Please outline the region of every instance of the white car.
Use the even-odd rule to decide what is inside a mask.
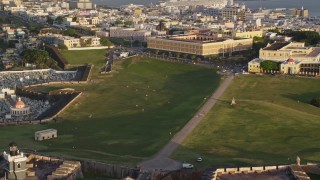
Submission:
[[[202,162],[204,160],[200,157],[198,157],[197,160],[197,162]]]
[[[187,163],[183,163],[182,166],[183,169],[190,169],[194,168],[194,165]]]

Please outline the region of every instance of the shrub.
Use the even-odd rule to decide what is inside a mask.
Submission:
[[[315,106],[320,108],[320,96],[318,97],[316,97],[311,100],[311,104]]]

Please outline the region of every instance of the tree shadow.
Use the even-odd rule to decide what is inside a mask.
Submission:
[[[320,96],[320,92],[318,91],[314,91],[316,92],[310,92],[298,94],[292,93],[281,94],[283,95],[280,95],[286,98],[294,100],[298,102],[307,103],[305,104],[310,104],[311,100],[315,97]]]

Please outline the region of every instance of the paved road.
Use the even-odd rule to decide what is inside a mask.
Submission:
[[[141,163],[139,166],[140,167],[142,171],[147,171],[156,169],[169,170],[173,170],[180,169],[182,164],[169,158],[171,155],[181,144],[205,116],[216,103],[219,99],[223,93],[231,83],[234,78],[234,76],[228,76],[222,83],[218,88],[207,101],[190,121],[175,135],[165,147],[161,149],[159,153],[152,159]]]

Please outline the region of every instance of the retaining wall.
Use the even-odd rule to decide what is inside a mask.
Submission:
[[[74,48],[69,48],[68,50],[74,51],[77,50],[94,50],[105,49],[109,49],[109,46],[99,46],[97,47],[88,47]],[[113,48],[115,46],[110,46],[110,48]]]
[[[102,163],[101,162],[89,161],[83,161],[82,164],[82,171],[85,173],[93,173],[97,175],[97,176],[101,176],[106,177],[120,179],[128,177],[137,178],[140,170],[131,168],[120,166]]]
[[[253,173],[257,172],[258,173],[271,170],[275,170],[287,168],[290,166],[288,165],[279,165],[275,166],[269,166],[251,167],[247,167],[229,168],[220,168],[215,170],[217,171],[214,172],[211,180],[217,180],[218,176],[225,174],[245,173]]]

